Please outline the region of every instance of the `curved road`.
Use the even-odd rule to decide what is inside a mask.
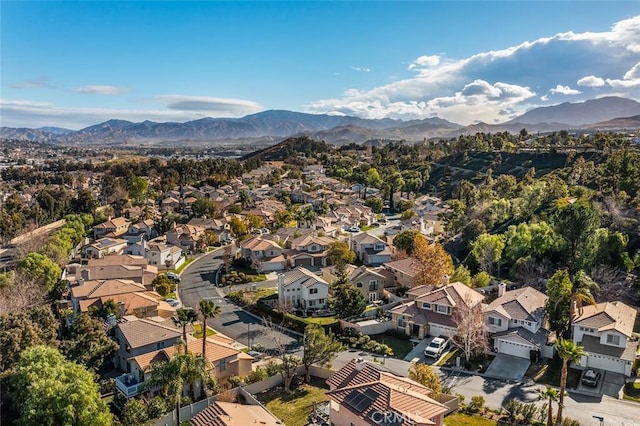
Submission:
[[[269,350],[276,349],[276,344],[274,340],[278,340],[290,351],[296,351],[300,348],[299,337],[292,333],[285,333],[265,327],[261,319],[250,314],[223,297],[228,292],[228,288],[219,288],[215,286],[216,276],[223,263],[223,249],[218,249],[202,256],[186,267],[181,274],[181,282],[178,286],[179,296],[183,306],[197,309],[200,299],[211,299],[221,308],[222,312],[218,317],[208,320],[208,325],[223,334],[247,346],[260,345]],[[260,286],[269,285],[264,283]]]

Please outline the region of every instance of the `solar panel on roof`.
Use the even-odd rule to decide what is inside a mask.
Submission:
[[[352,390],[343,401],[358,413],[362,413],[374,402],[378,395],[375,391],[366,392],[362,392],[358,390]]]

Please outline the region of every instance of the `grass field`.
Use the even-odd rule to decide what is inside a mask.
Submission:
[[[325,383],[319,380],[313,380],[311,384],[305,384],[299,387],[296,391],[286,394],[280,389],[273,389],[257,395],[257,399],[272,413],[283,422],[286,426],[303,426],[307,424],[308,417],[312,412],[314,400],[317,403],[329,400],[324,394],[329,390]]]
[[[447,426],[494,426],[498,424],[496,421],[477,416],[471,416],[464,414],[458,413],[454,413],[444,418],[444,425]]]
[[[394,354],[394,358],[402,359],[413,349],[413,345],[410,340],[406,340],[392,335],[380,334],[382,335],[375,335],[371,336],[371,339],[379,343],[385,344],[392,348]]]
[[[193,327],[194,327],[194,331],[193,336],[196,338],[202,338],[202,328],[201,324],[194,324]],[[207,328],[207,336],[215,335],[217,333],[212,329],[208,327]]]

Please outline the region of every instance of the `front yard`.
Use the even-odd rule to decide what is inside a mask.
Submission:
[[[494,426],[498,424],[496,421],[485,418],[478,416],[471,416],[466,414],[458,413],[454,413],[444,418],[444,426]]]
[[[560,381],[562,362],[559,358],[554,357],[546,364],[540,364],[532,363],[524,376],[529,377],[537,383],[552,385],[556,387],[560,385]],[[568,368],[566,389],[575,389],[578,385],[580,380],[581,372],[582,371],[570,368]]]
[[[413,344],[409,339],[405,339],[398,337],[394,335],[386,334],[382,334],[378,335],[374,335],[370,336],[372,340],[374,340],[379,343],[388,345],[392,349],[394,354],[393,356],[394,358],[403,359],[413,348]]]
[[[631,383],[626,383],[624,389],[624,399],[631,400],[638,402],[640,402],[640,382],[629,382]]]
[[[296,390],[288,394],[283,393],[282,389],[274,388],[256,395],[257,399],[273,414],[282,421],[286,426],[303,426],[307,424],[308,418],[312,413],[314,401],[318,403],[329,400],[325,394],[329,389],[324,381],[317,379],[313,379],[311,384],[303,384]]]

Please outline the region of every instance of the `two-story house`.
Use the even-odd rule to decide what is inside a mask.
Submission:
[[[98,259],[113,254],[121,254],[127,246],[127,240],[116,238],[104,237],[106,238],[101,238],[83,247],[81,253],[84,258]]]
[[[150,265],[157,265],[160,269],[169,268],[174,268],[178,266],[180,261],[183,260],[182,251],[179,247],[172,245],[157,243],[148,243],[145,255]]]
[[[293,268],[300,266],[309,267],[322,267],[327,266],[327,251],[330,244],[336,240],[311,234],[296,238],[291,241],[291,249],[286,251],[285,253],[289,261],[290,266]]]
[[[283,249],[275,242],[269,239],[264,239],[260,237],[255,237],[242,242],[240,246],[241,257],[251,263],[252,269],[261,272],[281,271],[286,269],[287,262],[283,254]]]
[[[457,324],[455,318],[455,312],[462,307],[469,309],[483,302],[484,297],[481,293],[459,282],[449,283],[449,277],[445,275],[443,279],[443,285],[425,293],[408,302],[395,307],[391,311],[394,328],[411,336],[416,336],[421,339],[427,336],[436,336],[443,335],[451,337],[457,333]]]
[[[158,272],[157,266],[149,265],[147,259],[141,256],[125,255],[111,255],[100,259],[89,259],[86,265],[70,264],[65,268],[65,278],[71,282],[81,280],[98,280],[121,279],[128,279],[141,284],[149,289]]]
[[[388,245],[382,240],[366,232],[351,237],[351,248],[356,254],[359,260],[363,262],[365,265],[374,266],[381,265],[391,260],[392,252]]]
[[[384,266],[387,270],[393,274],[394,280],[394,284],[398,287],[406,287],[410,288],[413,287],[414,278],[418,273],[420,269],[417,260],[411,257],[398,260],[393,260],[385,263]]]
[[[436,400],[432,390],[410,379],[396,375],[377,364],[359,359],[353,359],[330,377],[327,381],[330,389],[327,395],[330,401],[329,408],[329,416],[331,424],[337,426],[372,425],[370,426],[388,425],[443,426],[445,416],[450,410],[447,406]]]
[[[531,359],[531,351],[539,351],[542,356],[550,359],[553,355],[553,345],[549,344],[549,331],[544,328],[545,308],[547,296],[532,287],[526,287],[506,292],[506,285],[500,284],[498,288],[498,297],[485,308],[483,314],[484,321],[490,334],[492,350],[497,353],[515,356],[527,359]]]
[[[205,229],[197,226],[189,225],[179,225],[166,233],[167,243],[177,246],[185,250],[195,250],[201,237],[204,233]]]
[[[372,303],[383,299],[383,294],[386,277],[376,270],[362,266],[358,267],[353,265],[348,264],[346,267],[347,276],[349,280],[355,287],[359,289],[369,303]],[[327,282],[331,283],[337,280],[334,266],[330,266],[322,269],[322,276]]]
[[[126,233],[131,223],[130,221],[123,217],[119,217],[107,221],[97,225],[93,227],[94,235],[94,239],[98,239],[104,237],[117,237],[121,235]]]
[[[580,367],[599,369],[623,374],[628,377],[632,375],[632,366],[636,357],[638,342],[630,340],[637,313],[635,309],[619,301],[614,302],[606,302],[582,307],[573,320],[572,325],[573,340],[583,346],[588,355],[581,360]]]
[[[308,270],[302,267],[301,267],[278,274],[278,302],[280,306],[296,308],[306,310],[326,309],[328,303],[329,285],[325,280]]]

